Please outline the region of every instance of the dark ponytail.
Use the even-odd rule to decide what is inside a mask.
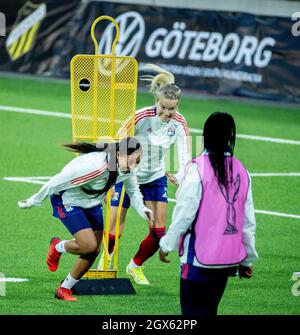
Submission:
[[[204,140],[204,149],[208,152],[209,158],[215,174],[218,180],[219,186],[223,185],[227,190],[228,183],[232,181],[232,158],[234,151],[235,142],[236,134],[236,129],[234,120],[232,116],[226,113],[216,112],[209,116],[205,123],[203,132]],[[229,153],[229,157],[224,155],[225,153]]]
[[[107,143],[99,142],[95,144],[84,142],[79,142],[71,144],[62,145],[69,150],[76,153],[85,154],[93,152],[106,152],[107,154],[108,163],[109,177],[107,182],[103,189],[99,190],[86,189],[84,186],[82,189],[85,193],[94,195],[97,197],[107,192],[116,182],[118,174],[117,170],[118,164],[117,157],[117,153],[123,156],[125,155],[128,156],[137,151],[137,150],[141,150],[141,146],[137,139],[133,137],[127,137],[118,142]]]
[[[107,149],[109,145],[108,143],[102,143],[97,144],[85,142],[77,142],[75,143],[65,144],[62,146],[66,148],[70,151],[81,154],[85,154],[93,152],[97,152],[97,151],[101,152],[107,150]]]

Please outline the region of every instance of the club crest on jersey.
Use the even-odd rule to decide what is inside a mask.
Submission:
[[[70,206],[64,206],[64,207],[66,211],[66,212],[70,212],[73,211],[74,207]]]
[[[34,4],[29,1],[24,4],[24,5],[18,12],[18,16],[8,37],[6,41],[6,48],[10,57],[13,61],[28,53],[34,46],[36,42],[39,29],[43,20],[46,16],[46,3]]]
[[[119,193],[117,192],[116,191],[113,195],[112,200],[114,201],[118,201],[119,199]]]
[[[175,130],[177,129],[173,128],[168,128],[167,135],[170,136],[170,137],[175,135]]]

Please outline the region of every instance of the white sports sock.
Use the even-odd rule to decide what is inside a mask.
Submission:
[[[68,289],[70,289],[71,291],[72,288],[79,280],[74,279],[71,275],[70,273],[69,273],[66,278],[61,285],[61,287]]]
[[[129,265],[130,268],[140,268],[140,266],[135,264],[133,260],[134,259],[131,259]]]
[[[55,245],[55,249],[60,253],[67,253],[67,251],[65,249],[65,243],[69,241],[68,240],[64,240],[62,241],[61,241]]]

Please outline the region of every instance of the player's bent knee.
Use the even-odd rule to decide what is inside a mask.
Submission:
[[[96,255],[98,250],[99,249],[97,243],[93,241],[93,242],[88,243],[81,247],[81,254],[84,255],[95,253]]]

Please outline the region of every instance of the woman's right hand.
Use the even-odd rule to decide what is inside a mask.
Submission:
[[[146,214],[149,226],[152,227],[154,226],[154,217],[153,213],[150,209],[146,208],[148,209],[145,209],[145,214]]]

